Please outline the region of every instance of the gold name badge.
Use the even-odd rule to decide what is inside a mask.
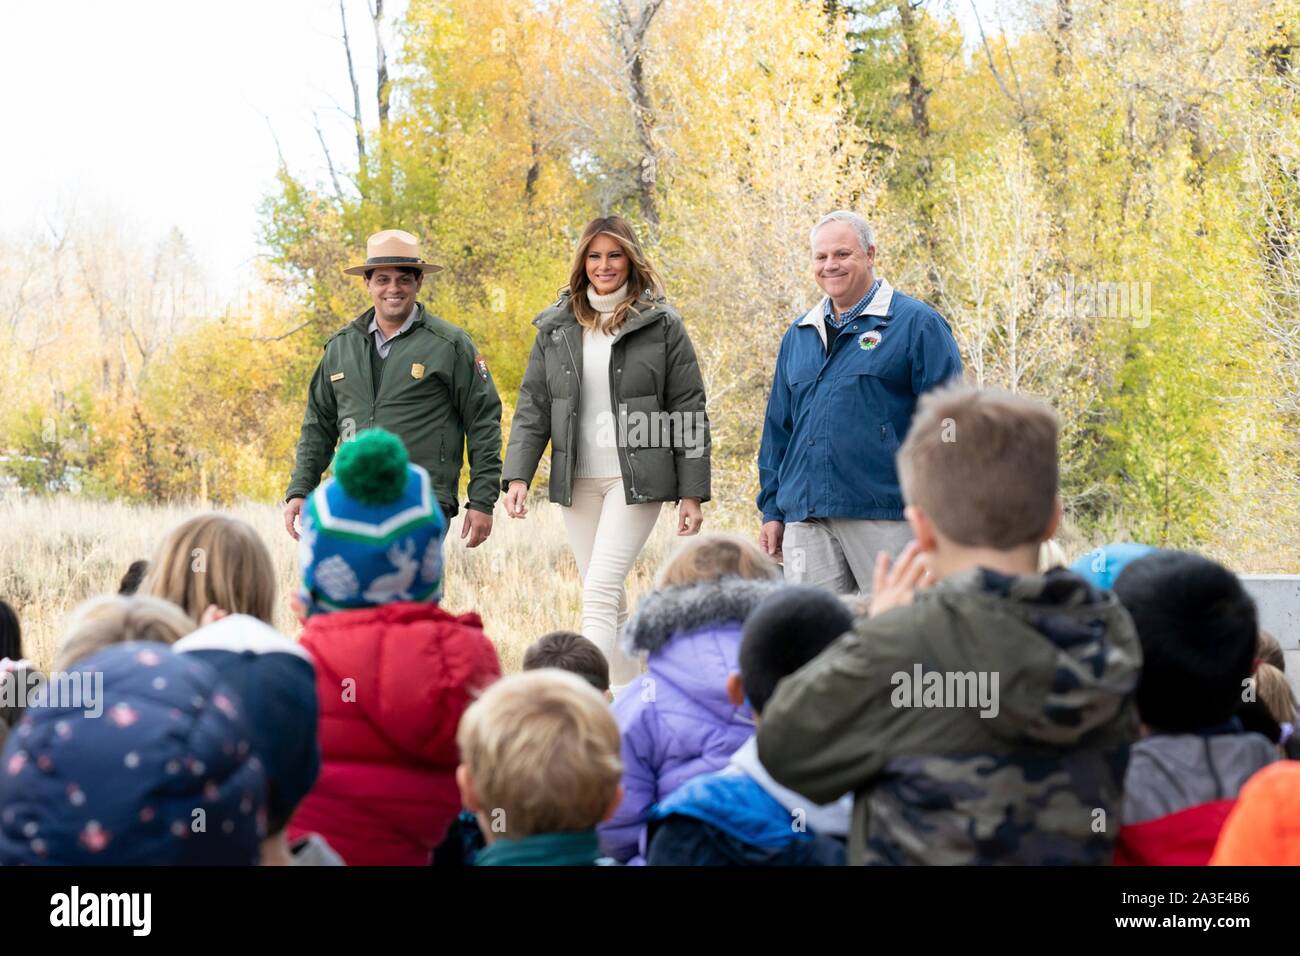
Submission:
[[[413,363],[411,367],[411,376],[415,379],[420,379],[423,377],[425,370],[425,365],[418,363]]]
[[[331,382],[335,382],[344,379],[346,373],[340,372],[331,374],[330,379]]]

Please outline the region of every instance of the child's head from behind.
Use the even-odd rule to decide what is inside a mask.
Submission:
[[[960,548],[1007,552],[1024,551],[1030,568],[1037,568],[1040,544],[1051,537],[1059,522],[1058,419],[1051,408],[1040,402],[998,390],[981,390],[965,385],[954,385],[924,394],[897,458],[900,481],[907,506],[907,517],[924,552],[940,552]]]
[[[767,597],[756,606],[744,622],[739,657],[740,674],[732,674],[728,681],[728,692],[733,704],[739,706],[747,699],[757,719],[772,696],[779,682],[811,661],[852,626],[853,619],[849,607],[841,598],[823,589],[805,586],[783,587]]]
[[[603,694],[610,690],[609,661],[595,644],[581,635],[570,631],[555,631],[544,635],[531,644],[524,653],[523,670],[530,671],[545,668],[557,668],[580,676]]]
[[[1275,721],[1280,725],[1295,725],[1300,717],[1296,697],[1285,674],[1285,656],[1280,643],[1269,631],[1261,629],[1258,636],[1255,654],[1255,685],[1257,695]]]
[[[0,599],[0,659],[20,660],[23,656],[20,622],[14,609],[4,601]]]
[[[79,694],[54,693],[28,710],[9,735],[4,754],[5,773],[0,773],[0,865],[248,865],[258,862],[265,823],[265,774],[253,748],[241,700],[228,690],[211,668],[160,643],[139,642],[109,646],[77,663],[64,679],[64,687],[81,686]]]
[[[464,712],[457,735],[461,759],[457,780],[464,805],[477,815],[487,840],[518,839],[536,834],[590,830],[612,814],[622,796],[621,740],[618,727],[602,695],[581,677],[552,668],[512,675],[495,682]]]
[[[137,593],[162,598],[176,604],[197,623],[210,604],[230,614],[248,614],[268,623],[272,622],[276,588],[275,572],[270,554],[257,532],[244,521],[218,514],[207,514],[185,521],[168,534],[149,563]]]
[[[757,544],[737,535],[717,533],[705,533],[694,537],[679,546],[660,569],[656,582],[656,588],[683,586],[701,583],[713,583],[728,577],[761,580],[778,578],[780,570]]]
[[[1131,562],[1115,581],[1114,593],[1133,618],[1142,647],[1143,665],[1137,692],[1137,706],[1143,723],[1157,732],[1176,733],[1193,732],[1225,723],[1235,714],[1251,674],[1258,632],[1255,604],[1232,571],[1198,554],[1176,551],[1160,551]]]
[[[195,629],[195,622],[173,603],[162,599],[140,595],[124,597],[114,595],[95,598],[80,605],[74,612],[69,627],[60,641],[55,658],[55,670],[66,670],[81,660],[112,645],[128,642],[152,642],[171,645]]]
[[[118,594],[125,596],[133,595],[138,591],[149,566],[147,560],[139,559],[130,564],[119,583]]]
[[[298,642],[286,637],[250,615],[229,615],[178,640],[173,650],[203,662],[243,701],[249,726],[253,751],[262,763],[267,783],[267,833],[274,837],[286,828],[295,809],[314,785],[319,774],[321,760],[318,736],[318,705],[315,670],[312,659]]]
[[[0,748],[2,748],[9,728],[22,717],[29,699],[29,686],[32,679],[33,669],[28,661],[0,658]]]
[[[17,719],[25,702],[26,694],[21,692],[26,685],[27,677],[30,667],[23,657],[20,622],[15,611],[7,602],[0,600],[0,746],[2,746],[7,727]]]
[[[1285,672],[1286,666],[1284,653],[1280,643],[1276,637],[1267,630],[1261,629],[1258,636],[1256,654],[1257,660],[1271,665],[1280,671]]]
[[[399,602],[440,602],[443,571],[442,542],[448,527],[425,468],[412,464],[400,438],[382,429],[370,428],[340,446],[333,461],[334,475],[321,484],[308,498],[303,507],[298,559],[302,571],[300,597],[306,615],[374,607]]]
[[[1294,728],[1298,717],[1296,697],[1284,672],[1271,664],[1262,661],[1257,664],[1253,677],[1256,695],[1279,725],[1290,725]]]

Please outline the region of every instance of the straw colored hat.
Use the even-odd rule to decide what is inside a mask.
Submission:
[[[393,229],[379,232],[369,237],[367,244],[367,263],[344,269],[346,275],[363,275],[366,271],[384,267],[417,268],[426,274],[442,271],[443,267],[423,260],[419,252],[417,237],[408,232]]]

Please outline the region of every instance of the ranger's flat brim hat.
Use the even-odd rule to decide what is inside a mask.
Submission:
[[[417,236],[401,230],[384,230],[369,237],[367,244],[367,261],[363,264],[344,269],[344,273],[350,275],[363,275],[367,271],[380,268],[416,268],[427,274],[442,271],[442,266],[427,262],[420,255]]]

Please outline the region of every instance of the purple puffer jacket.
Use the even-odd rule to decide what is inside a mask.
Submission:
[[[648,670],[623,690],[612,707],[621,731],[624,797],[614,816],[598,828],[603,851],[618,861],[643,864],[645,824],[653,805],[697,774],[720,770],[755,731],[749,706],[735,707],[726,696],[727,676],[738,671],[741,624],[752,608],[781,582],[730,578],[710,583],[659,589],[643,598],[625,629],[624,644],[629,653],[648,652]]]

